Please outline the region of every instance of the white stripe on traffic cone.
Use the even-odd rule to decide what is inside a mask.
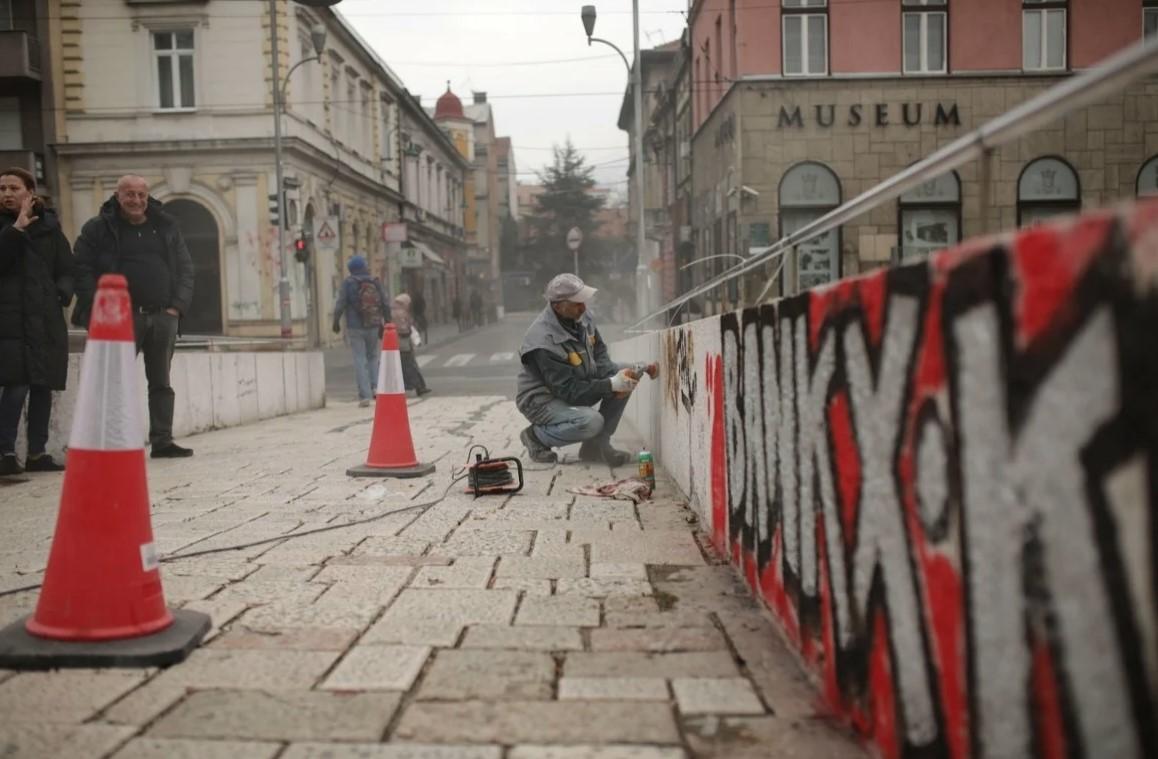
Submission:
[[[139,403],[138,382],[134,342],[88,339],[83,357],[78,395],[69,445],[72,450],[109,451],[144,450],[142,418]]]
[[[405,394],[405,389],[399,351],[393,350],[382,350],[380,359],[377,394]]]

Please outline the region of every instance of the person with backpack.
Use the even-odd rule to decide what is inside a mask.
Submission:
[[[343,283],[335,303],[332,328],[334,334],[340,334],[342,314],[346,319],[347,341],[352,351],[359,406],[364,407],[371,405],[377,386],[380,359],[382,331],[389,318],[389,301],[381,281],[371,275],[364,257],[356,254],[349,260],[347,267],[350,274]]]
[[[411,296],[404,292],[394,299],[391,309],[391,318],[397,330],[401,364],[405,390],[413,389],[419,397],[432,392],[427,386],[416,360],[414,350],[420,343],[418,328],[411,314]]]

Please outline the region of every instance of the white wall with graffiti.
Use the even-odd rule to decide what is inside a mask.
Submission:
[[[848,722],[886,758],[1122,757],[1158,757],[1158,397],[1158,203],[1148,203],[969,244],[921,263],[877,272],[776,302],[674,328],[613,346],[613,353],[660,361],[660,380],[637,391],[626,417],[700,515],[716,547],[740,572],[813,674],[828,709]]]

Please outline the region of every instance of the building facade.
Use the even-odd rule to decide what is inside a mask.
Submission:
[[[1158,23],[1156,4],[1139,0],[975,0],[966,4],[943,0],[697,0],[690,15],[692,199],[690,224],[697,257],[721,256],[696,276],[711,276],[754,248],[764,247],[1072,74],[1135,42]],[[919,258],[969,236],[1010,228],[1158,189],[1158,83],[1147,81],[994,152],[987,194],[982,192],[982,165],[976,161],[799,248],[796,256],[787,256],[774,291],[790,293],[877,266]],[[726,310],[757,296],[776,267],[770,266],[747,281],[711,294],[707,311]]]
[[[23,168],[36,177],[39,194],[50,197],[56,195],[55,158],[48,147],[56,140],[57,118],[57,86],[62,68],[61,51],[46,44],[59,25],[59,3],[46,0],[3,0],[0,4],[0,168],[11,167]]]
[[[258,0],[211,0],[199,3],[139,3],[120,0],[87,0],[61,4],[60,48],[64,51],[63,124],[56,144],[66,231],[73,236],[112,194],[118,176],[134,172],[148,179],[153,194],[181,223],[197,268],[194,304],[183,325],[186,333],[267,336],[279,335],[278,283],[283,259],[287,261],[294,335],[322,342],[335,340],[328,329],[334,298],[346,273],[345,262],[356,253],[366,256],[373,270],[396,290],[401,285],[402,263],[384,240],[384,225],[400,223],[408,205],[403,186],[402,104],[407,96],[401,81],[337,13],[286,2],[278,3],[278,79],[286,89],[282,124],[286,203],[284,256],[278,248],[269,3]],[[318,23],[328,31],[325,47],[318,61],[309,31]],[[411,132],[442,136],[431,120],[420,118]],[[300,239],[305,251],[300,261],[292,254]]]

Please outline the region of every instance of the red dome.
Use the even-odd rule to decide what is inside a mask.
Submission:
[[[447,91],[437,100],[434,117],[437,120],[441,119],[454,118],[461,119],[465,118],[462,102],[451,90],[448,82]]]

